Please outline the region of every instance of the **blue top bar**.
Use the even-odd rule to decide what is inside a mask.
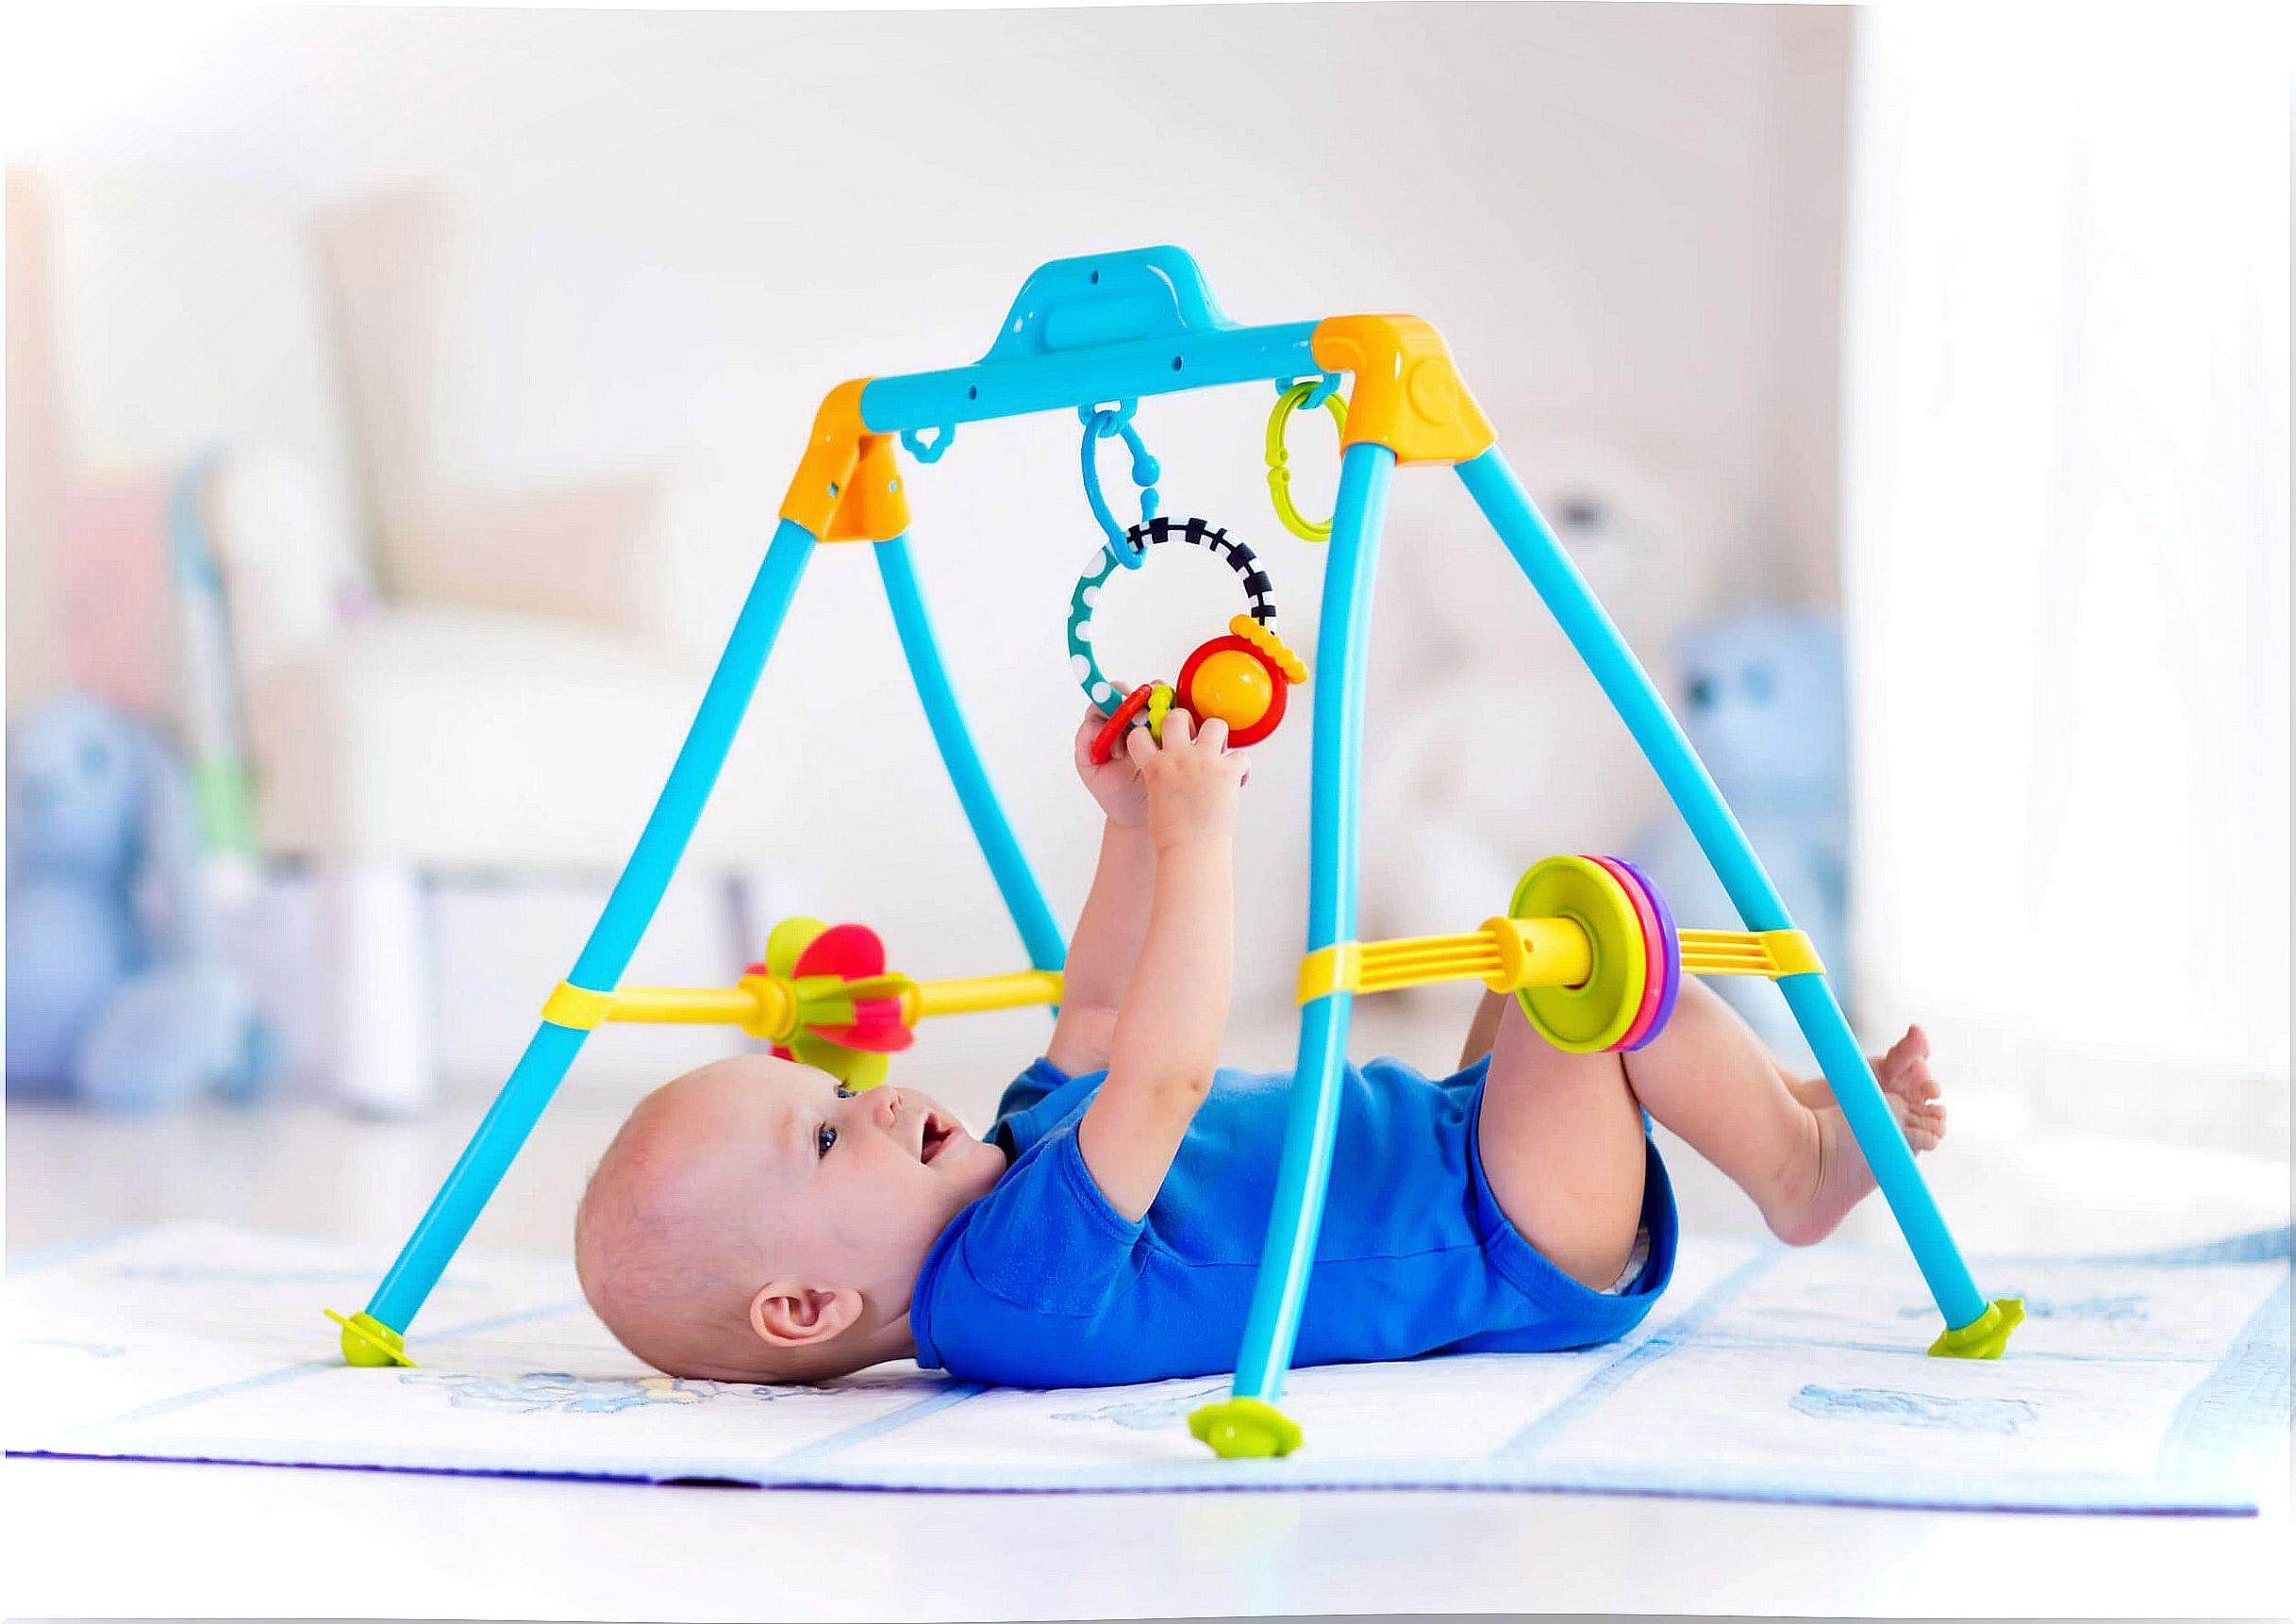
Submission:
[[[872,433],[919,430],[1220,385],[1320,374],[1310,350],[1315,323],[1238,328],[1223,315],[1192,258],[1177,247],[1165,246],[1048,262],[1028,277],[987,356],[974,366],[873,379],[861,392],[862,418]]]
[[[1000,362],[1050,355],[1084,347],[1155,337],[1174,337],[1236,328],[1213,297],[1198,264],[1184,251],[1172,245],[1047,262],[1029,274],[984,362]]]

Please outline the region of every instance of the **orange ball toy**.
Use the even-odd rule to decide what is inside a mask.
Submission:
[[[1209,640],[1192,653],[1183,666],[1174,686],[1175,701],[1200,721],[1218,717],[1229,726],[1229,743],[1240,748],[1258,742],[1273,732],[1285,713],[1289,680],[1265,654],[1243,638],[1229,636]]]
[[[1228,722],[1232,732],[1252,728],[1264,717],[1273,701],[1273,684],[1268,669],[1254,656],[1237,650],[1223,650],[1205,660],[1194,674],[1190,689],[1191,708],[1205,716],[1216,716]]]

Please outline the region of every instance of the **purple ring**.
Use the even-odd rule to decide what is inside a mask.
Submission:
[[[1624,858],[1612,859],[1630,874],[1651,903],[1661,931],[1665,973],[1659,1001],[1648,1031],[1629,1048],[1629,1052],[1645,1047],[1665,1028],[1675,1007],[1681,985],[1681,951],[1676,922],[1662,894],[1643,870]]]

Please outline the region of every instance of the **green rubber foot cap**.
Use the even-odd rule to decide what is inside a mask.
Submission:
[[[1304,1436],[1298,1425],[1270,1404],[1250,1398],[1235,1398],[1193,1411],[1189,1423],[1192,1435],[1209,1446],[1221,1458],[1246,1458],[1288,1455],[1301,1446]]]
[[[1950,1328],[1939,1334],[1927,1351],[1931,1356],[1973,1359],[1999,1359],[2010,1335],[2025,1316],[2022,1299],[1996,1299],[1982,1316],[1963,1327]]]
[[[413,1367],[415,1362],[405,1354],[402,1334],[363,1311],[347,1318],[331,1311],[323,1311],[341,1328],[341,1346],[344,1359],[351,1365],[365,1367]]]

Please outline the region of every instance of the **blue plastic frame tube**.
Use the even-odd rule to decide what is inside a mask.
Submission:
[[[712,789],[817,540],[794,521],[783,520],[774,535],[657,803],[569,978],[574,986],[607,993],[615,989],[674,873]],[[367,1305],[366,1313],[402,1334],[422,1306],[526,1139],[589,1034],[543,1021],[475,1133]]]
[[[1308,952],[1355,937],[1359,836],[1358,797],[1363,716],[1363,676],[1381,526],[1396,458],[1387,447],[1360,442],[1344,454],[1331,534],[1317,643],[1312,767]],[[1254,1296],[1238,1362],[1233,1395],[1275,1404],[1294,1348],[1328,1185],[1353,994],[1339,990],[1302,1006],[1299,1052],[1289,1095],[1286,1137]]]
[[[1649,761],[1751,931],[1791,929],[1787,909],[1734,815],[1662,697],[1495,446],[1457,467],[1458,475],[1556,621]],[[1829,1082],[1948,1325],[1958,1330],[1982,1317],[1988,1309],[1824,975],[1810,973],[1781,978],[1779,987]]]
[[[1011,417],[1097,403],[1193,390],[1211,386],[1320,375],[1323,370],[1312,355],[1313,322],[1184,333],[1010,360],[986,361],[960,368],[873,378],[863,387],[860,404],[864,424],[873,433],[889,433]]]
[[[1044,971],[1062,969],[1067,945],[990,780],[954,689],[921,590],[912,554],[904,536],[875,544],[873,549],[902,647],[940,756],[1001,895],[1034,968]]]

